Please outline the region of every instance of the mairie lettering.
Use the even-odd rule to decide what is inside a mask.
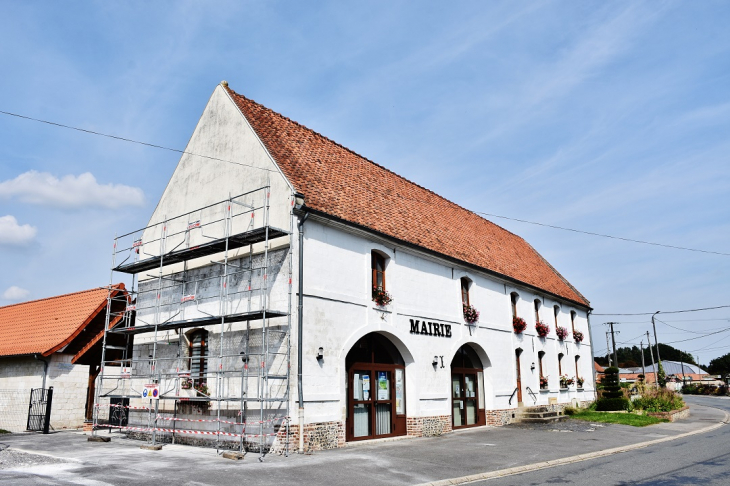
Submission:
[[[451,324],[446,324],[423,321],[412,319],[410,319],[410,334],[418,334],[450,338],[452,337],[451,328]]]

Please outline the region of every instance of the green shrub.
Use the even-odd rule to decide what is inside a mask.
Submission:
[[[680,395],[671,390],[665,389],[654,389],[645,391],[643,396],[633,401],[634,408],[650,412],[667,412],[680,409],[686,405]]]
[[[627,399],[623,397],[609,398],[603,398],[599,399],[596,403],[596,411],[616,411],[629,410],[631,407],[631,402]]]
[[[603,398],[610,399],[623,398],[624,394],[620,382],[619,369],[615,367],[609,367],[604,370],[604,377],[602,381],[604,388],[602,395]]]
[[[571,407],[565,407],[564,412],[564,414],[569,416],[574,415],[578,412],[575,408]]]

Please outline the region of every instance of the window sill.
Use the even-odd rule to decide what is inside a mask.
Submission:
[[[563,392],[569,391],[569,388],[567,387],[562,387],[559,389],[562,393]]]
[[[546,388],[547,389],[540,389],[539,392],[542,393],[548,393],[550,390]]]

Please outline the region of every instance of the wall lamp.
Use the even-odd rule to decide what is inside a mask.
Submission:
[[[249,359],[248,355],[246,355],[246,353],[242,351],[243,352],[240,352],[242,362],[245,364],[248,363]]]
[[[318,353],[316,357],[317,360],[321,363],[323,360],[323,347],[319,347],[318,349]]]
[[[531,366],[530,370],[531,368],[531,371],[534,371],[536,367],[534,362],[532,362]]]
[[[438,364],[438,356],[434,356],[432,364],[435,370],[437,368]]]

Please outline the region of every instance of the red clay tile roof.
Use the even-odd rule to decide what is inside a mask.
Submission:
[[[50,355],[70,343],[92,320],[100,312],[106,309],[108,291],[104,287],[1,307],[0,312],[0,356],[7,356],[33,354]],[[117,284],[117,288],[124,289],[124,284]]]
[[[340,219],[502,275],[585,306],[590,303],[523,239],[468,210],[386,169],[327,138],[225,87],[229,94],[294,188],[305,196],[305,206]]]

